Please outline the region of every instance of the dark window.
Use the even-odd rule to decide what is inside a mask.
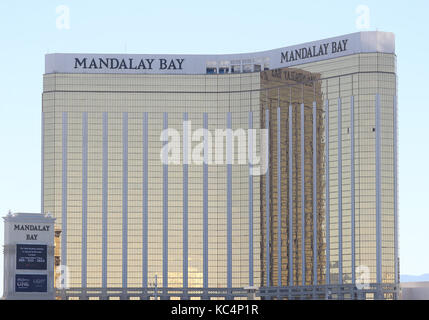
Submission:
[[[220,67],[219,70],[219,74],[225,74],[229,72],[229,68],[225,67]]]
[[[234,73],[239,73],[241,72],[240,68],[241,69],[240,65],[233,65],[231,68],[231,72]]]
[[[215,74],[217,73],[217,69],[216,68],[208,67],[206,69],[206,73],[209,74]]]

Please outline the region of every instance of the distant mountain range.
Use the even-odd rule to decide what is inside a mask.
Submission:
[[[416,282],[425,281],[429,281],[429,273],[425,273],[427,274],[417,275],[400,275],[400,282]]]

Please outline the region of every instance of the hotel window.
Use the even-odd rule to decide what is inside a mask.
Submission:
[[[243,73],[247,73],[252,72],[252,65],[250,64],[244,64],[243,67]]]
[[[229,68],[227,67],[219,67],[219,74],[224,74],[229,73]]]
[[[256,72],[259,72],[263,70],[265,70],[263,71],[269,70],[269,58],[267,57],[263,58],[255,58],[253,61],[254,67],[253,65],[254,70],[252,71]]]
[[[239,60],[232,60],[231,63],[231,73],[240,73],[241,71],[241,61]]]
[[[232,65],[231,68],[231,73],[240,73],[241,71],[241,65]]]
[[[230,62],[229,60],[225,60],[223,61],[219,61],[218,63],[219,67],[218,70],[219,74],[225,74],[229,73],[230,69]]]
[[[213,67],[207,67],[206,69],[206,73],[209,74],[216,74],[217,72],[217,68]]]
[[[206,62],[206,73],[209,74],[216,74],[217,72],[217,62],[215,61],[210,61]]]
[[[270,64],[269,58],[265,58],[264,63],[264,71],[269,70],[269,62]]]

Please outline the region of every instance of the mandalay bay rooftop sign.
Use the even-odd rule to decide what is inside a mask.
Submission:
[[[302,64],[336,58],[359,53],[395,53],[395,42],[393,33],[371,31],[350,34],[272,50],[251,53],[233,54],[202,55],[196,54],[192,55],[186,54],[93,54],[71,53],[54,53],[45,55],[45,74],[56,73],[110,73],[133,74],[208,74],[207,70],[226,69],[230,72],[249,70],[264,70],[295,66]],[[260,65],[254,69],[252,65]]]
[[[319,45],[314,45],[306,47],[302,47],[298,49],[283,51],[285,52],[281,52],[281,63],[307,59],[315,57],[333,55],[342,52],[347,51],[347,47],[348,39],[343,40],[324,43]]]

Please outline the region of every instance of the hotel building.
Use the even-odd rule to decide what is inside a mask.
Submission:
[[[132,295],[132,288],[143,289],[141,297],[156,286],[168,296],[191,297],[193,290],[202,290],[200,297],[239,297],[239,288],[256,287],[260,298],[396,298],[399,279],[397,189],[397,82],[394,34],[376,31],[356,33],[263,52],[224,55],[46,54],[43,94],[42,132],[42,212],[52,212],[61,233],[61,263],[68,270],[67,287],[84,290],[121,288]],[[179,146],[180,157],[171,160],[174,146]]]

